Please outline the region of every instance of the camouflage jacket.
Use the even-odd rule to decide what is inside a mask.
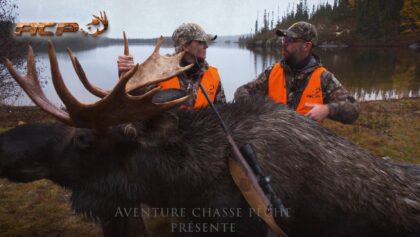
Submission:
[[[327,118],[347,124],[353,123],[358,117],[360,108],[358,103],[340,83],[331,72],[326,71],[321,74],[321,84],[324,104],[328,104],[330,112]],[[286,65],[283,60],[280,62],[285,71],[287,92],[288,92],[287,103],[288,108],[296,109],[300,101],[304,89],[312,72],[321,65],[319,57],[313,54],[297,69],[293,69]],[[238,88],[235,93],[235,100],[251,95],[268,95],[268,79],[273,66],[270,66],[254,80]]]
[[[189,99],[182,104],[192,108],[193,108],[196,100],[197,94],[199,87],[199,83],[205,71],[209,68],[209,64],[205,61],[195,65],[188,70],[176,76],[180,79],[180,87],[186,91],[188,96],[190,95]],[[223,87],[221,80],[217,89],[215,98],[213,102],[215,105],[222,104],[226,104],[226,99]],[[155,83],[148,85],[144,90],[140,90],[143,93],[152,89],[157,86]],[[182,66],[186,66],[190,63],[184,62],[186,61],[181,60],[180,65]],[[174,55],[168,54],[165,56],[172,56]],[[121,76],[121,72],[119,70],[119,76]]]
[[[200,63],[187,71],[177,75],[180,80],[180,87],[186,90],[187,94],[191,97],[183,104],[187,106],[193,107],[195,103],[198,89],[199,89],[199,83],[204,73],[209,67],[208,63],[205,61]],[[223,103],[226,103],[226,100],[223,88],[221,82],[220,82],[216,92],[216,96],[214,102],[215,105]],[[188,64],[185,62],[181,61],[181,65],[184,66]]]

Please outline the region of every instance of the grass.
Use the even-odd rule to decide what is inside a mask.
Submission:
[[[9,182],[0,178],[0,236],[61,236],[101,236],[101,232],[98,226],[76,215],[70,210],[70,206],[68,201],[70,193],[49,181],[43,180],[25,184],[17,184]]]
[[[4,179],[0,179],[0,236],[44,236],[48,237],[57,236],[63,237],[78,236],[100,236],[101,232],[98,226],[76,215],[71,211],[69,203],[70,192],[61,188],[49,181],[43,180],[26,184],[20,184],[12,183]],[[374,101],[361,104],[361,114],[357,122],[352,125],[345,125],[331,121],[326,121],[324,125],[344,137],[380,156],[388,156],[397,160],[415,163],[420,163],[420,99],[405,99],[404,100]],[[52,119],[44,113],[33,107],[0,107],[0,133],[23,123],[52,121]],[[151,229],[161,229],[161,223],[147,225]]]
[[[331,121],[326,121],[325,126],[333,130],[338,134],[352,141],[362,147],[381,157],[387,156],[396,160],[414,163],[420,163],[420,99],[406,99],[402,100],[376,101],[361,104],[361,115],[354,125],[344,125]]]
[[[0,127],[0,133],[4,132],[12,128],[10,127]]]

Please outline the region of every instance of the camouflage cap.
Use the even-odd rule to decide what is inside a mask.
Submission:
[[[193,40],[209,42],[215,40],[217,37],[217,35],[207,34],[202,28],[202,27],[197,24],[193,23],[183,23],[174,31],[172,37],[172,41],[174,42],[175,46],[178,46],[191,41]]]
[[[316,45],[318,40],[318,35],[315,26],[307,22],[301,21],[295,23],[286,30],[282,30],[280,29],[275,32],[279,36],[285,36],[293,38],[299,38],[312,42],[312,44]]]

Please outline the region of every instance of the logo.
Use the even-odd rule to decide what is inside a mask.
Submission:
[[[101,34],[107,30],[109,23],[105,11],[101,11],[100,16],[92,15],[93,17],[92,21],[88,24],[86,24],[86,30],[79,28],[79,24],[76,22],[63,22],[59,23],[55,22],[40,22],[16,23],[15,36],[21,36],[25,32],[29,33],[30,36],[40,35],[41,36],[62,36],[66,32],[70,33],[79,31],[85,35],[85,36],[90,35],[95,37]],[[49,30],[55,27],[55,32]],[[93,28],[97,29],[95,32]]]
[[[213,84],[211,84],[209,88],[208,94],[211,96],[215,95],[215,85]]]
[[[306,96],[306,98],[320,98],[321,96],[320,94],[322,90],[320,87],[316,87],[312,93],[308,93]]]
[[[315,94],[316,95],[309,94],[308,95],[307,93],[306,98],[319,98],[322,96]]]

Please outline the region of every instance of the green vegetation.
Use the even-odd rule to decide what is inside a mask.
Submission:
[[[101,236],[100,228],[86,219],[78,216],[70,210],[69,198],[70,193],[49,181],[43,180],[25,184],[18,184],[9,182],[0,178],[0,236],[20,236],[24,237],[35,236],[64,236],[68,237],[73,236]]]
[[[0,133],[4,132],[10,129],[11,128],[5,127],[0,127]]]
[[[256,21],[254,31],[250,36],[240,38],[240,42],[249,46],[260,46],[264,45],[269,46],[277,45],[281,42],[275,39],[274,29],[285,29],[297,21],[306,21],[310,22],[316,26],[319,32],[320,43],[333,41],[344,43],[348,45],[386,45],[419,43],[420,29],[420,0],[414,0],[335,0],[332,5],[327,2],[312,6],[312,11],[305,0],[301,0],[297,5],[289,6],[283,17],[278,17],[274,28],[273,26],[274,12],[271,16],[264,11],[262,28],[258,28],[259,24],[258,19]]]
[[[4,131],[22,124],[29,123],[36,123],[51,122],[55,120],[50,116],[36,107],[32,106],[23,106],[19,107],[0,105],[0,132]]]
[[[340,135],[352,141],[362,147],[381,157],[390,157],[396,160],[414,163],[420,163],[420,98],[414,98],[412,99],[382,101],[374,101],[361,103],[361,113],[359,118],[354,125],[344,125],[331,121],[326,121],[325,126],[331,129]]]
[[[405,33],[409,33],[418,32],[420,28],[420,0],[408,0],[404,1],[404,5],[400,12],[401,18],[401,24],[400,22],[401,30]]]
[[[13,39],[11,32],[12,32],[12,27],[17,15],[16,11],[18,6],[10,0],[0,0],[0,63],[0,104],[4,100],[18,95],[19,92],[16,88],[16,84],[7,71],[4,63],[3,62],[3,58],[6,57],[13,61],[17,68],[21,68],[23,64],[22,56],[23,54],[21,45],[17,44]]]

